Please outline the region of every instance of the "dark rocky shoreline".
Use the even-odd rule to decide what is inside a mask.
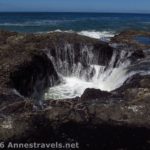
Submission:
[[[41,142],[57,141],[64,142],[77,141],[80,145],[80,149],[115,149],[150,149],[150,143],[150,75],[135,75],[130,78],[119,88],[111,92],[107,92],[93,89],[87,89],[80,98],[61,100],[50,100],[44,101],[41,107],[38,107],[44,91],[49,87],[59,83],[59,78],[56,71],[49,58],[51,54],[56,60],[59,58],[63,61],[63,57],[62,55],[65,43],[71,43],[76,50],[75,55],[75,60],[76,64],[82,60],[81,48],[85,45],[88,47],[93,47],[94,54],[98,57],[98,61],[93,63],[107,65],[112,55],[113,48],[108,45],[111,44],[124,44],[133,51],[131,58],[134,61],[144,60],[149,58],[149,55],[145,56],[144,50],[150,49],[150,45],[144,45],[134,40],[134,37],[140,35],[150,37],[150,33],[148,33],[137,31],[125,31],[114,37],[109,44],[93,39],[75,34],[67,33],[28,34],[15,33],[15,32],[0,31],[0,113],[0,140],[7,142],[10,141],[30,142],[34,141]],[[88,62],[81,62],[83,69],[88,67]],[[66,60],[70,61],[70,68],[73,66],[71,60],[68,56]],[[59,49],[59,57],[56,58],[56,49]]]

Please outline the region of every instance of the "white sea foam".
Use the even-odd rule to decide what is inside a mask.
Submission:
[[[82,79],[75,77],[63,77],[64,83],[60,84],[62,85],[55,86],[49,89],[50,90],[46,93],[45,94],[45,99],[53,98],[54,99],[72,98],[77,96],[81,96],[81,95],[87,87],[96,88],[96,86],[94,86],[92,82],[88,82],[83,80],[84,79],[80,80]]]
[[[81,96],[85,90],[87,88],[91,88],[100,89],[104,91],[111,91],[117,88],[123,84],[123,83],[127,78],[126,71],[123,67],[119,68],[111,69],[113,70],[108,70],[108,72],[103,72],[99,77],[100,70],[103,70],[103,66],[99,66],[95,65],[94,66],[96,70],[96,73],[92,80],[91,81],[87,81],[83,79],[74,76],[68,77],[63,77],[64,83],[60,84],[62,85],[55,86],[49,89],[50,90],[46,93],[45,94],[45,99],[53,98],[54,99],[75,98],[73,97]],[[110,74],[110,75],[107,74],[111,73]]]
[[[97,65],[93,66],[96,68],[96,74],[94,78],[90,81],[87,81],[83,79],[74,76],[68,77],[63,77],[64,83],[61,84],[57,86],[55,86],[51,88],[45,93],[45,99],[50,99],[50,98],[54,99],[58,99],[73,98],[82,95],[86,88],[90,88],[99,89],[103,91],[111,91],[115,89],[120,87],[127,79],[135,74],[136,74],[136,72],[132,72],[128,74],[125,66],[108,70],[107,72],[103,72],[99,77],[99,74],[101,69],[103,70],[102,66],[95,66]],[[142,74],[140,75],[148,74],[148,72],[144,72],[139,74]],[[150,72],[149,73],[150,75]]]
[[[114,37],[115,33],[114,31],[98,31],[90,30],[92,31],[89,30],[85,31],[87,30],[81,31],[76,32],[72,30],[63,30],[65,31],[58,29],[57,30],[51,31],[50,31],[47,33],[57,32],[72,33],[76,33],[80,35],[86,36],[91,38],[100,39],[106,41],[110,41],[108,40],[112,37]]]
[[[80,31],[82,32],[78,32],[78,34],[86,36],[97,39],[110,38],[114,36],[114,33],[113,32],[105,31],[100,31],[102,32],[98,31]]]
[[[109,68],[106,69],[105,66],[95,65],[91,65],[91,67],[95,69],[95,74],[91,79],[90,81],[85,80],[87,79],[81,78],[79,77],[74,74],[74,76],[69,76],[67,77],[63,76],[63,78],[64,82],[61,84],[57,86],[55,86],[49,89],[50,90],[46,93],[45,94],[45,99],[53,98],[54,99],[75,98],[73,97],[81,96],[85,89],[87,88],[91,88],[100,89],[104,91],[111,91],[121,86],[129,76],[133,75],[131,74],[127,74],[127,70],[126,69],[127,67],[130,63],[130,61],[126,61],[122,63],[123,62],[119,61],[118,62],[119,67],[115,68],[112,67],[116,59],[116,57],[117,55],[115,51],[109,65]],[[127,54],[126,53],[125,54],[123,50],[119,57],[122,57]]]
[[[110,91],[114,90],[118,88],[129,78],[137,73],[143,75],[150,74],[150,69],[146,67],[146,69],[142,66],[149,66],[149,57],[144,59],[143,61],[140,60],[139,64],[137,60],[136,65],[131,65],[130,59],[128,59],[132,54],[132,52],[125,50],[121,50],[121,53],[114,49],[113,53],[112,57],[107,67],[105,66],[98,65],[92,64],[91,63],[90,68],[94,69],[94,76],[91,77],[90,80],[82,76],[78,73],[73,72],[73,74],[66,74],[68,75],[61,74],[62,77],[64,82],[63,81],[60,85],[49,88],[49,89],[45,95],[45,99],[51,99],[49,98],[58,99],[73,98],[82,95],[86,88],[92,88],[99,89],[103,91]],[[76,69],[77,72],[80,72],[82,68],[79,64]],[[90,55],[90,49],[87,49],[83,48],[83,51],[87,50]],[[71,50],[73,49],[71,47],[70,49],[70,54],[73,54]],[[69,49],[69,47],[67,47],[67,52]],[[58,30],[57,32],[63,32]],[[64,68],[67,69],[67,68],[68,67]],[[93,58],[92,56],[91,59]]]
[[[95,74],[88,80],[83,76],[79,76],[74,73],[70,75],[62,75],[64,82],[61,84],[60,85],[49,88],[49,89],[45,95],[45,99],[53,98],[56,99],[73,98],[79,96],[81,96],[85,89],[87,88],[91,88],[100,89],[104,91],[111,91],[119,87],[124,83],[127,78],[133,75],[133,72],[129,73],[127,73],[127,68],[130,64],[130,60],[126,59],[128,60],[121,61],[125,58],[131,55],[131,54],[126,51],[122,50],[119,54],[119,58],[120,58],[116,63],[116,60],[118,56],[118,52],[116,51],[113,52],[113,55],[107,67],[99,65],[91,64],[91,69],[92,67],[95,71]],[[76,70],[80,72],[81,69],[79,64],[76,69]],[[116,64],[116,66],[114,69],[114,64]]]

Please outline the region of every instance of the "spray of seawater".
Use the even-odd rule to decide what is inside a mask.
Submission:
[[[88,81],[83,75],[81,76],[80,77],[78,72],[77,75],[74,71],[71,75],[66,75],[66,76],[61,74],[62,82],[61,84],[50,88],[49,89],[45,94],[45,99],[51,99],[49,98],[56,99],[60,99],[73,98],[79,96],[81,96],[86,88],[91,88],[100,89],[104,91],[111,91],[121,86],[126,80],[126,79],[132,75],[134,74],[132,73],[127,73],[127,68],[130,64],[130,60],[126,58],[128,58],[131,54],[126,51],[123,50],[120,52],[114,50],[113,55],[108,65],[106,66],[97,65],[93,64],[90,65],[90,68],[94,69],[94,75]],[[76,71],[79,72],[82,70],[81,66],[79,65],[76,66]]]

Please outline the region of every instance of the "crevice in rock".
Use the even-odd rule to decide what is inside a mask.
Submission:
[[[42,52],[41,51],[41,55],[33,55],[33,56],[30,62],[25,62],[20,66],[17,69],[17,70],[10,75],[11,81],[11,86],[15,88],[20,94],[26,97],[30,97],[34,99],[38,100],[42,99],[42,96],[45,89],[49,87],[53,86],[58,83],[59,83],[59,78],[57,72],[56,72],[52,63],[48,57]]]

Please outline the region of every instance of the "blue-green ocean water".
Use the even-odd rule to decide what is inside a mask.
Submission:
[[[107,32],[119,32],[123,30],[130,29],[136,29],[141,30],[150,31],[150,14],[130,14],[110,13],[0,13],[0,29],[4,29],[13,31],[26,32],[45,32],[57,30],[67,31],[70,30],[79,32],[84,31]]]

